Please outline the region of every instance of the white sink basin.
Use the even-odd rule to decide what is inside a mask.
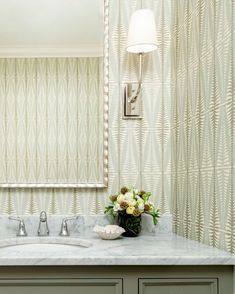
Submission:
[[[83,239],[68,237],[18,237],[14,238],[2,239],[0,241],[0,248],[12,247],[13,250],[21,251],[36,252],[45,251],[50,252],[59,251],[65,251],[72,247],[73,247],[73,249],[84,247],[82,248],[87,248],[93,245],[92,244],[91,242]]]

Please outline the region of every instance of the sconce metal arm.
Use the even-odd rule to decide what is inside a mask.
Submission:
[[[142,75],[143,59],[143,53],[138,53],[139,59],[139,73],[138,82],[138,86],[135,93],[130,97],[128,98],[128,102],[130,103],[134,103],[136,100],[141,90],[142,82]]]

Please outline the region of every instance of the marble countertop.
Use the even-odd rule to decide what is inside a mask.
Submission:
[[[13,265],[11,266],[24,265],[114,265],[235,265],[235,256],[212,247],[172,234],[170,235],[148,236],[140,236],[136,238],[123,238],[115,240],[101,240],[97,237],[89,238],[89,240],[94,245],[88,248],[64,245],[46,244],[30,244],[19,246],[6,247],[0,249],[0,266]]]
[[[235,265],[235,255],[223,251],[176,235],[172,233],[168,230],[169,226],[164,223],[165,225],[160,224],[156,231],[146,232],[141,236],[134,238],[122,238],[114,240],[102,240],[90,229],[83,232],[75,232],[73,237],[87,240],[93,244],[92,246],[87,248],[75,246],[56,244],[29,244],[0,248],[0,266],[25,266],[62,265],[66,266],[71,265]],[[92,228],[97,221],[89,221],[88,227]],[[2,232],[1,239],[3,239],[4,232]],[[13,234],[7,237],[15,237]]]

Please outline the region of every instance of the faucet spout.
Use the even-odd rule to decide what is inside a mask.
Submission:
[[[49,230],[47,220],[47,215],[45,211],[42,211],[40,214],[40,218],[38,230],[38,236],[48,236],[49,234]]]

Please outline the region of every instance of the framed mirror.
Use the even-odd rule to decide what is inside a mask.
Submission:
[[[108,13],[109,9],[108,0],[0,0],[0,187],[65,187],[98,188],[106,187],[108,182],[108,41]]]

